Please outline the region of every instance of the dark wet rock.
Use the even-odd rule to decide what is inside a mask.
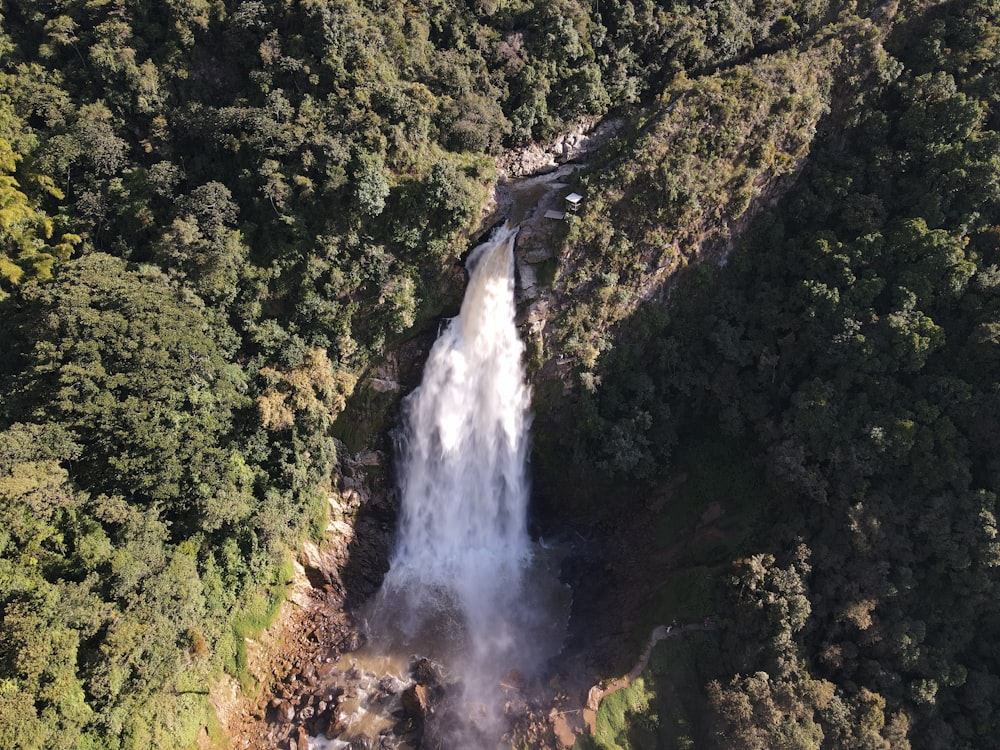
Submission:
[[[378,683],[379,690],[384,693],[390,695],[394,695],[399,692],[402,687],[401,683],[396,678],[391,675],[386,675],[381,678]]]
[[[332,715],[331,716],[327,727],[323,734],[328,739],[333,739],[342,733],[345,728],[338,718]]]
[[[414,724],[411,719],[401,718],[393,725],[392,730],[393,734],[397,736],[403,736],[410,732],[412,732],[414,728]]]
[[[517,669],[513,669],[501,680],[501,686],[507,689],[517,690],[519,691],[524,689],[524,675]]]
[[[419,722],[423,722],[432,709],[432,698],[431,689],[427,686],[419,683],[409,687],[403,691],[401,698],[404,711],[407,716]]]
[[[340,643],[341,652],[348,653],[356,651],[364,645],[365,640],[363,635],[357,631],[350,631]]]
[[[439,671],[431,661],[425,658],[421,658],[415,662],[411,668],[411,674],[414,680],[419,684],[433,688],[440,687],[442,683]]]

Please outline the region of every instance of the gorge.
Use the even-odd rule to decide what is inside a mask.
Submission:
[[[527,461],[530,397],[523,368],[523,348],[515,323],[513,250],[519,227],[501,226],[468,256],[469,280],[459,316],[445,322],[425,366],[422,383],[405,401],[399,443],[400,520],[396,546],[382,588],[359,616],[366,624],[368,643],[362,651],[342,658],[353,665],[385,663],[376,682],[404,684],[417,663],[440,670],[432,685],[417,682],[423,703],[400,733],[430,735],[431,747],[495,747],[506,729],[503,712],[504,689],[522,689],[560,649],[567,615],[568,596],[548,570],[548,553],[530,543],[527,527],[529,488]],[[344,716],[344,739],[355,737],[354,716]],[[359,713],[377,711],[377,701],[369,699]],[[413,691],[403,700],[404,711],[414,705]]]
[[[1000,460],[1000,4],[995,0],[836,0],[724,3],[410,0],[7,2],[0,10],[0,747],[16,750],[248,750],[441,746],[595,750],[772,750],[1000,750]],[[497,236],[515,246],[517,332],[473,368],[462,357],[512,310],[486,320],[462,303],[469,249],[504,215],[520,228]],[[576,171],[568,162],[600,132],[614,132]],[[523,218],[538,194],[552,198],[550,219]],[[508,394],[502,409],[471,399],[475,390]],[[460,365],[494,381],[491,389],[458,377]],[[451,499],[482,500],[474,517]],[[559,220],[566,193],[584,196]],[[554,625],[542,633],[527,613]]]

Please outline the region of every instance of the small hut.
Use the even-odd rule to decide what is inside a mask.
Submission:
[[[572,192],[565,197],[566,205],[568,211],[576,212],[579,208],[581,202],[584,197],[576,192]]]

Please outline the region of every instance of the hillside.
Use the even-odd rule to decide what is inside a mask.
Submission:
[[[654,651],[638,708],[589,741],[604,747],[993,748],[1000,742],[997,486],[1000,164],[996,2],[829,3],[517,2],[446,3],[180,0],[165,3],[5,0],[0,12],[0,742],[8,748],[180,748],[226,746],[210,693],[224,682],[261,701],[269,689],[247,651],[287,597],[300,551],[335,525],[353,545],[337,601],[356,605],[378,585],[380,557],[393,523],[389,432],[441,316],[454,313],[464,280],[456,264],[479,231],[512,151],[610,115],[625,125],[569,179],[584,207],[532,240],[549,247],[535,323],[525,327],[534,388],[537,525],[551,533],[583,532],[593,543],[576,560],[582,635],[570,650],[589,665],[612,631],[608,613],[629,620],[614,652],[628,652],[665,618],[712,615],[719,628],[676,648],[677,674]],[[610,651],[600,669],[625,673]]]

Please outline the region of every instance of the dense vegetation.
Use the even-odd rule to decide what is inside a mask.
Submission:
[[[787,506],[784,520],[734,568],[726,660],[708,691],[716,722],[709,733],[721,747],[994,747],[1000,735],[996,523],[1000,224],[997,58],[1000,12],[993,1],[876,9],[825,1],[719,3],[538,0],[414,3],[391,0],[228,1],[2,0],[0,15],[0,747],[21,748],[189,748],[214,720],[205,694],[222,669],[245,681],[244,637],[265,621],[288,579],[287,552],[323,526],[324,492],[336,470],[338,422],[360,377],[396,342],[450,304],[451,268],[495,178],[491,154],[556,132],[574,118],[617,110],[631,121],[598,172],[583,176],[588,208],[569,227],[556,289],[574,301],[559,322],[560,348],[580,366],[579,450],[606,476],[651,479],[666,475],[678,433],[700,420],[754,441]],[[670,305],[647,305],[670,279]],[[765,211],[765,203],[795,182],[789,196]],[[729,254],[725,268],[693,263]]]
[[[1000,664],[993,644],[1000,628],[997,525],[998,315],[1000,195],[997,79],[1000,8],[993,2],[946,4],[914,15],[864,52],[863,79],[843,77],[797,184],[780,203],[760,213],[723,268],[704,264],[680,274],[668,314],[641,310],[619,326],[618,345],[601,357],[595,371],[580,358],[593,393],[580,432],[591,435],[589,454],[618,476],[660,476],[681,431],[708,418],[722,434],[752,436],[781,501],[780,521],[761,530],[729,573],[723,665],[708,689],[714,720],[707,734],[722,747],[997,748],[1000,735]],[[653,197],[660,212],[676,212],[683,201],[665,193]]]
[[[223,667],[244,680],[244,635],[260,625],[288,577],[281,563],[307,532],[323,528],[324,490],[336,458],[331,428],[364,368],[400,333],[441,310],[452,275],[444,273],[479,210],[494,172],[486,151],[556,129],[565,118],[605,112],[609,101],[590,41],[592,20],[569,4],[499,8],[347,2],[38,2],[14,0],[0,4],[0,457],[0,745],[6,748],[191,746],[211,717],[205,694]]]

